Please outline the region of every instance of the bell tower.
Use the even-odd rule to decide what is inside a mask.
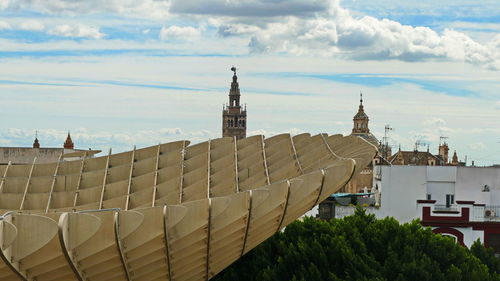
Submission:
[[[236,137],[237,139],[241,139],[246,137],[246,106],[243,110],[240,104],[240,91],[236,73],[237,69],[233,66],[230,70],[234,72],[232,79],[231,87],[229,93],[229,104],[223,106],[222,131],[222,137]]]
[[[353,117],[353,121],[354,125],[352,130],[352,134],[366,134],[370,133],[368,126],[369,119],[365,112],[364,113],[363,101],[362,92],[360,95],[360,103],[359,108],[357,114]]]

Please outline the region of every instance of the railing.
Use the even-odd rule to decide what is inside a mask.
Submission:
[[[488,205],[484,207],[484,219],[487,220],[500,220],[500,206],[496,205]]]
[[[500,206],[498,205],[488,205],[484,206],[474,206],[473,209],[473,219],[476,221],[500,221]]]
[[[435,204],[434,207],[434,211],[437,212],[459,212],[459,210],[457,205],[447,205]]]
[[[354,215],[356,208],[356,206],[344,206],[336,205],[335,208],[335,218],[343,218],[347,216]],[[376,214],[380,212],[380,209],[375,207],[363,207],[364,211],[365,209],[366,214],[373,214],[378,215]]]

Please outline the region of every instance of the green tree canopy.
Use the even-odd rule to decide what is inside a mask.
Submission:
[[[359,207],[355,215],[340,219],[334,219],[327,222],[308,217],[293,223],[260,245],[215,277],[215,281],[245,280],[252,281],[291,281],[345,280],[368,281],[396,280],[407,281],[438,281],[453,280],[476,281],[500,280],[500,262],[491,249],[484,248],[478,241],[469,249],[456,244],[450,237],[433,234],[429,228],[423,228],[417,220],[401,225],[393,218],[378,220],[372,215],[368,215]]]

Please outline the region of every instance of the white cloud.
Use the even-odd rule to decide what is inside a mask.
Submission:
[[[11,29],[11,25],[8,22],[0,21],[0,30],[4,30]]]
[[[2,0],[0,3],[0,10],[11,10],[16,11],[21,9],[35,11],[39,13],[54,14],[80,15],[84,14],[113,13],[134,17],[138,17],[160,19],[164,19],[169,16],[170,0],[132,0],[120,1],[98,0],[73,1],[63,0]]]
[[[30,20],[23,22],[19,25],[19,29],[29,31],[43,31],[45,28],[44,24],[42,22],[34,20]]]
[[[197,29],[193,27],[186,26],[186,27],[175,26],[174,26],[167,27],[163,27],[160,31],[159,38],[162,40],[192,40],[198,38],[200,35],[200,31]]]
[[[234,24],[224,24],[219,26],[218,29],[218,34],[222,36],[247,35],[250,35],[260,31],[260,28],[256,26],[247,24],[232,23]]]
[[[446,121],[440,118],[432,118],[424,121],[424,125],[431,126],[444,126],[446,125]]]
[[[475,41],[463,33],[452,30],[446,29],[440,34],[430,28],[426,27],[404,25],[396,21],[371,17],[354,18],[349,11],[341,7],[339,1],[333,1],[329,14],[310,19],[308,18],[289,17],[281,21],[270,22],[255,32],[251,38],[249,45],[250,50],[255,53],[280,53],[284,52],[298,55],[309,54],[328,56],[335,56],[358,60],[385,60],[396,59],[406,61],[419,61],[432,59],[457,61],[486,66],[493,69],[500,69],[500,35],[493,39],[490,43],[483,45]]]
[[[97,27],[89,26],[81,24],[74,25],[62,24],[64,25],[59,25],[49,30],[48,34],[66,37],[84,38],[99,39],[103,38],[106,34],[101,33]]]
[[[482,142],[477,142],[475,143],[471,143],[467,146],[472,150],[484,150],[488,147]]]
[[[500,100],[496,102],[496,108],[499,109],[500,109]]]

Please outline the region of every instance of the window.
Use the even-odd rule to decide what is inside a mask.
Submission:
[[[456,244],[458,240],[456,236],[451,234],[445,233],[441,233],[442,236],[451,237],[449,238],[453,239],[453,240]]]
[[[427,200],[432,200],[432,195],[431,194],[427,194],[427,197],[426,195]]]
[[[454,200],[454,194],[447,194],[446,197],[446,206],[449,207],[453,204],[455,203]]]

